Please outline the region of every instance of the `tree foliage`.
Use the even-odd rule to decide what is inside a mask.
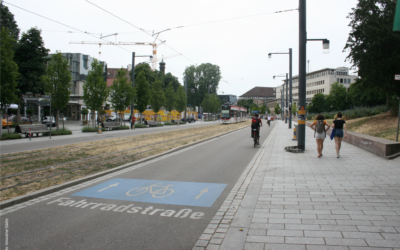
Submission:
[[[18,66],[14,60],[14,53],[13,48],[15,41],[8,30],[3,27],[1,29],[0,43],[1,45],[0,49],[1,57],[1,79],[0,92],[1,112],[8,105],[17,102],[18,98],[16,94],[17,90],[17,79],[19,75],[18,70]]]
[[[18,44],[15,49],[15,60],[18,65],[20,76],[18,83],[19,95],[25,94],[27,92],[31,92],[34,94],[44,94],[44,86],[42,81],[41,83],[41,78],[46,72],[46,63],[48,60],[48,54],[49,50],[44,47],[44,42],[41,36],[41,31],[36,28],[30,28],[26,33],[22,33],[21,39],[19,40]]]
[[[280,114],[281,112],[281,106],[280,108],[278,101],[275,106],[274,111],[276,114]]]
[[[332,108],[332,110],[344,110],[350,108],[350,104],[347,96],[347,92],[346,87],[342,84],[336,82],[331,85],[330,93],[326,99],[326,104],[325,110],[329,110],[329,108]]]
[[[311,106],[308,107],[308,111],[311,113],[320,113],[324,111],[326,111],[327,105],[326,100],[326,96],[322,93],[318,93],[314,95],[311,102]]]
[[[294,117],[296,115],[298,108],[296,103],[295,102],[292,106],[291,112],[293,115]]]
[[[145,78],[151,89],[153,84],[156,80],[160,80],[161,75],[160,77],[159,71],[155,70],[155,71],[152,70],[149,64],[146,63],[142,63],[135,66],[135,84],[136,86],[136,81],[141,73],[143,72]]]
[[[172,85],[175,92],[176,92],[178,88],[181,84],[179,82],[178,78],[174,76],[170,73],[169,72],[162,77],[163,85],[163,89],[166,90],[170,83]]]
[[[267,108],[266,104],[263,104],[260,108],[260,112],[261,114],[265,114],[267,110]]]
[[[14,43],[18,40],[20,31],[16,22],[14,19],[14,15],[10,12],[7,6],[4,6],[1,2],[0,5],[0,15],[1,19],[0,26],[2,29],[3,27],[8,30],[8,34],[15,40]]]
[[[241,107],[245,107],[248,111],[249,113],[251,105],[253,104],[253,99],[240,99],[237,103],[237,105]]]
[[[352,29],[349,35],[345,49],[349,49],[350,52],[347,58],[351,62],[353,67],[358,68],[358,73],[360,77],[364,79],[362,85],[371,89],[378,88],[386,93],[388,101],[389,95],[394,94],[400,95],[400,85],[394,79],[394,74],[399,73],[400,63],[400,33],[392,31],[396,4],[396,0],[359,0],[357,5],[347,17],[351,20],[349,25]]]
[[[348,93],[348,98],[350,102],[353,107],[362,106],[368,106],[370,107],[385,104],[385,100],[386,100],[384,91],[376,87],[364,87],[365,79],[357,79],[356,82],[350,85]]]
[[[145,72],[141,71],[135,81],[136,85],[135,87],[136,89],[136,106],[139,112],[142,113],[145,111],[149,102],[150,95],[149,88],[149,84],[146,78]]]
[[[174,87],[172,83],[170,83],[167,87],[165,91],[165,105],[164,103],[165,109],[169,112],[171,112],[173,109],[174,111],[176,100],[176,92],[174,91]],[[178,87],[179,89],[179,86]]]
[[[57,111],[64,109],[69,101],[70,97],[70,84],[72,77],[69,68],[67,59],[63,57],[61,53],[57,53],[52,56],[49,62],[46,74],[41,77],[42,83],[44,84],[45,92],[51,94],[51,103],[52,107]],[[57,126],[57,130],[59,130],[59,124],[58,111],[57,114],[56,120]]]
[[[162,83],[160,80],[156,80],[153,85],[153,87],[151,90],[150,98],[150,102],[152,109],[156,115],[158,115],[157,114],[161,108],[165,103],[166,97],[165,99]]]
[[[107,83],[104,79],[103,74],[103,67],[95,58],[91,65],[92,69],[88,73],[88,75],[84,85],[83,86],[83,100],[86,105],[88,109],[91,109],[93,115],[95,111],[100,111],[101,107],[108,97],[109,91],[107,87]]]
[[[186,95],[183,86],[179,86],[176,94],[176,98],[175,109],[180,113],[184,111],[186,107]]]
[[[188,102],[193,106],[199,106],[208,92],[208,88],[210,88],[210,94],[217,94],[218,85],[221,78],[221,74],[220,69],[218,65],[214,65],[210,63],[206,63],[198,66],[190,66],[186,68],[184,73],[188,78],[187,82],[188,96]]]
[[[219,110],[221,105],[220,104],[220,100],[217,95],[213,94],[212,95],[206,94],[201,105],[201,106],[206,113],[217,113]]]
[[[113,82],[113,83],[110,87],[110,91],[109,99],[116,112],[124,112],[126,108],[130,105],[134,98],[135,94],[135,90],[131,85],[126,74],[127,73],[125,69],[121,68],[117,73],[116,78]]]

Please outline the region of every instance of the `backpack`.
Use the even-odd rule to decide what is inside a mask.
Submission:
[[[317,133],[321,133],[325,132],[324,125],[323,121],[317,121],[316,126],[316,131]]]
[[[254,124],[254,125],[260,121],[256,118],[253,118],[252,120],[252,124]]]

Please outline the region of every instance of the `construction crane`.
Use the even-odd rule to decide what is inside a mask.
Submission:
[[[93,41],[70,42],[70,44],[97,44],[101,49],[101,45],[137,45],[152,46],[153,50],[153,53],[151,61],[152,65],[152,69],[154,70],[156,69],[157,55],[157,47],[161,45],[166,42],[166,40],[162,41],[161,42],[157,44],[156,41],[157,40],[160,33],[170,30],[171,29],[167,29],[153,34],[152,36],[155,36],[153,43],[147,42],[115,42]],[[116,32],[115,34],[108,35],[106,36],[118,35]],[[104,36],[100,38],[107,37],[105,36]],[[101,52],[98,53],[101,54]]]
[[[152,57],[150,56],[151,61],[149,62],[153,62],[152,63],[160,61],[164,59],[167,59],[182,55],[183,54],[173,54],[175,55],[171,55],[169,56],[163,57],[160,59],[152,60]]]

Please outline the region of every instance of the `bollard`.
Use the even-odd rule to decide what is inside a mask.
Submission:
[[[298,125],[293,125],[295,126],[293,132],[293,139],[291,140],[297,140],[297,131]]]
[[[30,127],[29,139],[31,142],[32,132],[31,134],[31,129]]]
[[[101,123],[99,123],[99,127],[98,134],[102,134],[102,130]]]

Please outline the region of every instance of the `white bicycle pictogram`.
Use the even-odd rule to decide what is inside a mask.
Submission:
[[[151,193],[153,198],[163,198],[172,195],[174,192],[174,190],[168,187],[172,186],[174,185],[167,185],[163,186],[162,183],[157,183],[147,187],[138,187],[130,190],[125,194],[128,196],[135,196],[143,194],[147,192],[148,191]]]

